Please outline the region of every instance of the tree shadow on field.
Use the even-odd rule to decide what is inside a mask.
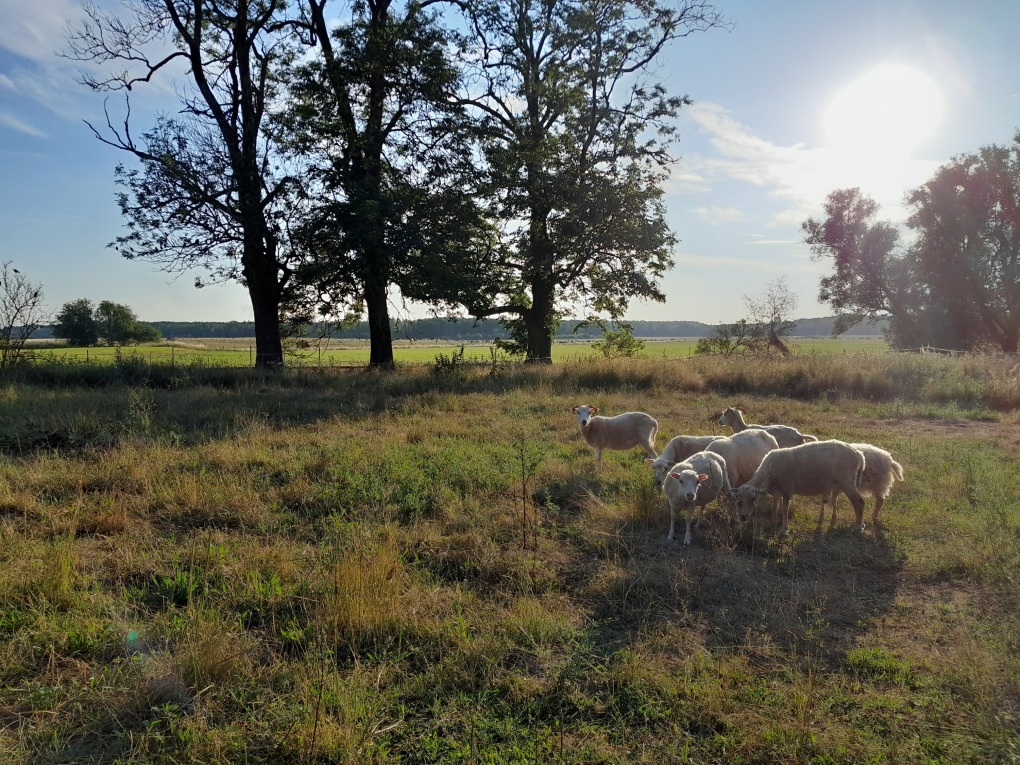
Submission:
[[[777,654],[808,654],[832,663],[840,662],[862,626],[892,608],[902,565],[894,548],[870,525],[863,535],[845,526],[821,533],[800,525],[785,539],[770,529],[756,532],[731,529],[718,515],[711,522],[701,524],[690,547],[682,545],[683,523],[679,518],[677,540],[666,542],[661,522],[651,530],[634,529],[628,545],[634,554],[618,566],[617,580],[601,587],[605,597],[596,611],[597,639],[610,650],[627,645],[649,631],[676,626],[698,630],[700,643],[710,650],[737,651],[768,664]]]

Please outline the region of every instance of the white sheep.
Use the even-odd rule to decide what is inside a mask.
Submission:
[[[661,485],[667,471],[674,465],[685,460],[692,455],[705,449],[711,442],[720,437],[716,435],[700,436],[678,435],[671,439],[656,460],[649,459],[645,462],[653,467],[656,483]]]
[[[830,495],[838,491],[846,494],[855,509],[858,527],[863,528],[864,501],[859,490],[865,467],[865,457],[859,450],[842,441],[829,440],[806,443],[798,446],[777,449],[768,453],[755,474],[748,482],[729,493],[734,501],[733,510],[739,520],[746,521],[752,516],[760,499],[769,495],[781,501],[782,521],[780,534],[788,534],[789,502],[793,495],[809,496]]]
[[[903,467],[894,460],[889,452],[873,445],[864,443],[851,443],[850,445],[864,454],[865,460],[865,468],[861,480],[859,489],[862,495],[869,495],[875,497],[875,505],[872,515],[872,523],[877,524],[878,515],[896,479],[904,481]],[[838,494],[834,492],[828,497],[832,507],[830,525],[835,525],[837,512],[836,505]],[[824,518],[826,497],[823,496],[821,509],[817,526],[822,527]]]
[[[663,484],[663,490],[670,508],[670,525],[667,539],[672,541],[674,537],[675,518],[678,508],[684,508],[686,516],[686,529],[684,545],[689,545],[691,541],[691,526],[692,514],[695,507],[702,508],[731,488],[727,475],[725,460],[719,455],[712,452],[702,451],[690,456],[686,461],[673,465],[666,475]]]
[[[724,458],[727,468],[729,481],[733,487],[741,486],[752,477],[767,454],[779,447],[776,439],[768,432],[758,429],[750,429],[730,436],[714,438],[705,449],[718,454]]]
[[[770,425],[749,424],[744,421],[743,414],[743,407],[727,407],[723,412],[718,421],[720,425],[729,426],[734,434],[749,429],[762,429],[774,436],[780,448],[785,448],[819,440],[815,436],[801,433],[794,427],[780,424]]]
[[[601,467],[603,450],[627,450],[638,446],[644,449],[653,459],[657,457],[654,445],[658,427],[657,421],[648,414],[641,412],[628,412],[611,417],[597,416],[598,408],[585,405],[573,406],[571,411],[577,415],[580,431],[586,442],[596,450],[597,464]]]

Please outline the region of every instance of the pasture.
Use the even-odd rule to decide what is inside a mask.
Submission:
[[[1020,759],[1020,414],[1020,386],[1010,358],[806,354],[785,360],[661,358],[635,360],[572,359],[548,368],[452,363],[382,371],[298,369],[272,374],[124,361],[105,368],[64,363],[10,372],[0,385],[0,759],[12,763],[827,763],[1009,763]],[[732,525],[712,506],[687,547],[664,540],[669,517],[640,452],[606,452],[600,473],[569,409],[579,403],[598,405],[604,414],[643,409],[659,419],[658,449],[677,433],[726,433],[714,420],[725,406],[740,402],[755,422],[783,422],[823,438],[867,441],[889,449],[906,470],[883,509],[881,526],[855,533],[845,497],[836,527],[816,530],[818,500],[796,497],[790,536],[780,539],[767,517],[746,528]]]
[[[105,346],[88,348],[55,346],[47,344],[36,351],[39,358],[46,361],[63,361],[109,364],[124,356],[135,357],[153,364],[187,364],[200,363],[209,365],[245,367],[253,365],[254,340],[250,338],[232,339],[188,339],[156,344],[118,348]],[[464,360],[482,362],[507,358],[490,344],[424,340],[398,340],[394,346],[396,364],[431,364],[440,355],[448,357],[462,351]],[[369,362],[369,349],[367,341],[325,340],[300,347],[294,343],[289,344],[287,363],[293,366],[363,366]],[[889,347],[883,339],[874,337],[806,337],[790,339],[790,346],[795,354],[849,354],[885,352]],[[681,339],[669,340],[647,339],[641,356],[648,358],[684,358],[693,356],[697,339]],[[554,344],[553,354],[554,363],[593,355],[591,341],[562,341]]]

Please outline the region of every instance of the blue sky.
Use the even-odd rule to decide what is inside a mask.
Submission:
[[[952,156],[990,143],[1007,144],[1020,126],[1020,47],[1014,40],[1020,25],[1018,0],[856,0],[718,0],[717,7],[735,24],[730,31],[714,30],[678,41],[658,60],[659,73],[676,94],[688,94],[695,102],[681,116],[666,198],[669,222],[681,240],[675,254],[676,266],[663,281],[666,303],[634,303],[627,317],[634,320],[734,321],[744,315],[744,295],[759,294],[767,283],[783,276],[799,299],[798,316],[829,315],[827,306],[816,303],[817,283],[828,267],[811,261],[798,226],[808,215],[819,215],[824,196],[836,187],[859,186],[882,203],[884,218],[903,220],[902,196]],[[105,246],[123,230],[115,200],[114,165],[130,158],[96,140],[82,120],[102,121],[103,100],[74,82],[78,66],[55,55],[64,45],[64,24],[80,15],[75,0],[0,0],[0,260],[9,260],[33,281],[41,282],[51,310],[78,297],[127,303],[144,320],[251,320],[248,294],[236,284],[194,289],[195,273],[166,274],[145,263],[125,260]],[[135,91],[136,135],[146,129],[145,110],[172,108],[168,83]]]

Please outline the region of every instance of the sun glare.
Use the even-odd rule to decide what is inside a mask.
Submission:
[[[905,65],[885,64],[870,70],[835,94],[829,104],[825,117],[825,129],[832,148],[851,157],[905,159],[939,128],[944,113],[944,99],[936,83],[921,71]]]

